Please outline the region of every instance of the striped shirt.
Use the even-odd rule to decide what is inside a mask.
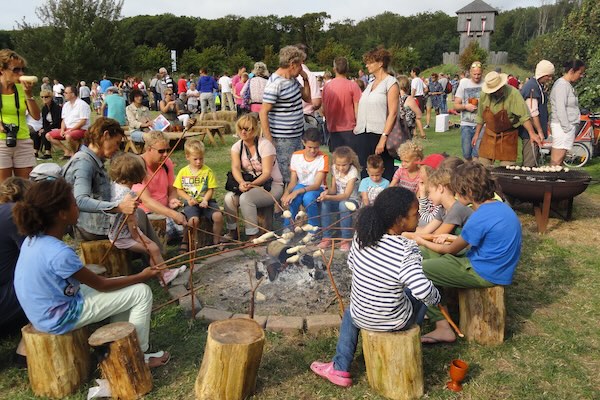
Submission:
[[[268,114],[270,132],[273,137],[286,138],[300,137],[303,133],[304,129],[304,117],[302,105],[302,97],[301,92],[302,88],[296,79],[286,79],[275,73],[273,73],[268,80],[263,93],[263,103],[269,103],[273,105]]]
[[[424,274],[422,268],[422,257],[416,242],[400,236],[384,234],[376,245],[360,249],[355,236],[348,259],[348,265],[353,272],[352,279],[350,312],[356,326],[360,328],[375,331],[393,331],[403,329],[413,313],[412,304],[404,292],[405,287],[410,289],[414,297],[429,306],[434,305],[440,302],[440,294],[437,289]]]

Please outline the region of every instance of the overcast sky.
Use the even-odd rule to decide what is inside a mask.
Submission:
[[[377,3],[361,0],[333,0],[325,1],[321,0],[285,1],[263,0],[221,0],[208,2],[201,0],[177,0],[173,1],[163,0],[125,0],[122,12],[124,16],[147,15],[155,15],[169,12],[178,15],[184,15],[214,19],[230,14],[245,16],[266,15],[272,14],[280,16],[287,15],[299,16],[305,13],[325,11],[331,15],[331,22],[340,21],[349,18],[356,21],[388,11],[403,15],[411,15],[421,12],[434,12],[440,10],[454,17],[455,11],[470,3],[470,0],[423,0],[415,1],[381,0]],[[0,14],[0,30],[8,30],[16,28],[16,21],[21,21],[24,17],[27,22],[36,24],[40,23],[35,14],[35,9],[46,2],[43,0],[2,0],[2,10]],[[543,0],[488,0],[487,3],[500,10],[508,10],[518,7],[539,6]]]

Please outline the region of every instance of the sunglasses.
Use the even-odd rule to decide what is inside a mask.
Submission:
[[[42,99],[49,98],[51,98],[51,96],[41,96]]]
[[[252,131],[253,128],[251,127],[237,127],[241,130],[239,131]]]
[[[160,154],[164,154],[170,151],[170,148],[160,149],[153,148]]]
[[[471,68],[481,68],[482,66],[483,65],[479,62],[475,62],[471,64]]]
[[[26,68],[24,67],[16,67],[12,68],[6,68],[16,74],[20,73],[24,73],[26,72]]]

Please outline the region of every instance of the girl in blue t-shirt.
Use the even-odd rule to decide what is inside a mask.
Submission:
[[[119,277],[110,279],[97,275],[84,266],[74,250],[62,241],[68,227],[77,223],[79,211],[70,185],[63,179],[41,181],[33,185],[22,201],[17,202],[13,211],[14,220],[20,232],[27,237],[22,245],[15,272],[14,285],[18,299],[30,322],[39,331],[55,334],[62,334],[108,318],[120,321],[127,320],[135,326],[142,351],[146,352],[149,347],[149,332],[152,303],[152,291],[143,282],[160,274],[161,270],[150,267],[135,275]],[[166,364],[170,356],[166,351],[144,355],[150,368]]]
[[[514,272],[519,260],[521,248],[521,224],[513,210],[503,202],[495,200],[496,185],[489,171],[478,162],[467,162],[457,168],[452,176],[450,185],[460,203],[465,206],[471,204],[474,211],[465,224],[459,236],[447,234],[436,235],[432,242],[417,235],[415,239],[421,247],[424,259],[423,269],[427,277],[438,287],[473,288],[481,288],[511,284]],[[436,324],[435,330],[422,337],[422,342],[430,344],[455,341],[456,337],[448,322],[444,319],[440,311],[430,307],[427,314],[432,322]],[[461,252],[469,246],[466,256]]]

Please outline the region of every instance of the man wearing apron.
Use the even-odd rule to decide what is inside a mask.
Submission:
[[[518,127],[523,126],[529,135],[532,142],[541,145],[540,137],[536,133],[531,122],[530,114],[525,102],[519,91],[507,84],[507,75],[492,71],[485,76],[477,112],[476,121],[477,125],[473,140],[475,144],[485,123],[485,127],[479,150],[479,162],[486,166],[491,165],[496,161],[500,161],[500,165],[512,165],[516,163],[519,138],[518,133]]]

